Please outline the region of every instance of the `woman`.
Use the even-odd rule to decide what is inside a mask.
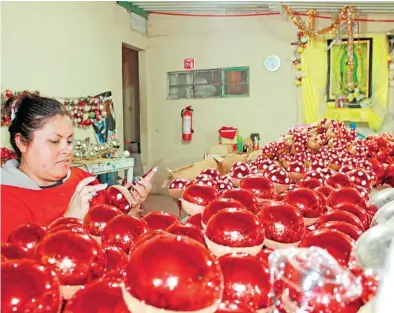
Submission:
[[[98,184],[97,180],[90,174],[78,168],[71,168],[74,133],[72,121],[68,111],[61,103],[56,100],[27,93],[23,93],[17,97],[8,100],[3,109],[7,112],[15,111],[15,115],[9,127],[11,144],[19,159],[8,161],[1,170],[1,242],[6,241],[10,233],[19,226],[26,223],[37,223],[45,226],[61,216],[77,217],[83,219],[89,208],[90,202],[94,199],[95,204],[105,201],[100,191],[106,188],[107,184]],[[136,184],[131,192],[134,201],[132,205],[136,208],[146,198],[151,188],[151,180],[155,171],[146,177],[138,179],[140,184]]]

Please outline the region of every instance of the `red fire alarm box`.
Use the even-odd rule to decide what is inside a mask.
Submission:
[[[184,68],[185,70],[189,70],[194,69],[195,63],[195,62],[194,58],[187,58],[185,59],[184,60]]]

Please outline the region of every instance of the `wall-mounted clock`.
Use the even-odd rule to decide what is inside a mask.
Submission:
[[[280,67],[281,64],[280,59],[278,56],[274,55],[269,55],[271,56],[267,56],[264,62],[264,65],[267,71],[273,72],[277,71]]]

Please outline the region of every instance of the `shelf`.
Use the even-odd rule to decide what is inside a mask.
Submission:
[[[325,118],[332,119],[341,121],[356,122],[363,122],[368,123],[370,128],[374,130],[380,129],[382,121],[375,112],[372,108],[332,108],[326,107]]]

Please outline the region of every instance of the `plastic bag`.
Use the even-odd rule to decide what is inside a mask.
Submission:
[[[338,313],[349,303],[358,298],[362,292],[362,287],[360,283],[352,273],[339,265],[337,261],[326,251],[317,247],[311,247],[309,248],[295,248],[283,249],[275,251],[270,255],[269,260],[271,275],[272,288],[271,299],[276,306],[279,312],[296,313]]]

